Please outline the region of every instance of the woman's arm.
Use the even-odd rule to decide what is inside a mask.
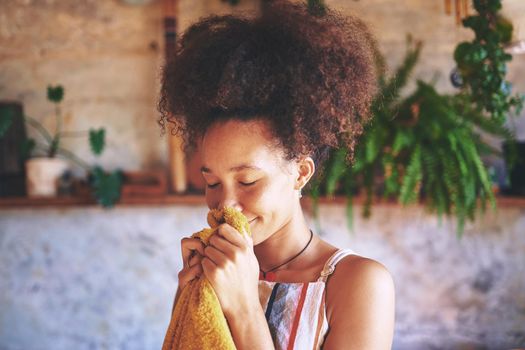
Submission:
[[[395,297],[394,285],[391,275],[385,267],[376,261],[362,257],[350,256],[340,261],[334,273],[328,280],[326,297],[329,326],[329,330],[324,343],[324,350],[337,349],[359,349],[382,350],[391,349],[394,329]]]
[[[241,235],[231,225],[221,224],[217,233],[210,238],[208,246],[204,250],[204,255],[202,261],[203,274],[208,278],[216,293],[229,326],[237,349],[273,349],[274,347],[268,325],[259,299],[258,288],[258,282],[259,266],[253,250],[253,240],[247,235]]]
[[[229,326],[237,349],[256,349],[269,350],[274,349],[274,346],[262,306],[258,302],[251,310],[247,309],[243,311],[238,311],[233,315],[225,315],[228,321]]]

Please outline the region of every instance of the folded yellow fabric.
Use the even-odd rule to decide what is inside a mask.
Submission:
[[[221,308],[220,303],[209,281],[202,274],[201,278],[190,281],[181,292],[175,306],[162,348],[164,350],[195,350],[236,349],[226,319]],[[214,234],[221,223],[227,223],[242,233],[251,234],[249,224],[245,216],[234,208],[226,207],[222,209],[213,209],[208,213],[207,220],[210,227],[193,234],[192,237],[200,238],[207,245],[210,237]]]

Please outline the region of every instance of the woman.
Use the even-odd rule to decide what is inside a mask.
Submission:
[[[189,149],[199,145],[202,152],[202,174],[206,182],[206,200],[209,208],[232,206],[241,211],[250,221],[252,238],[241,235],[225,223],[205,248],[198,239],[184,238],[181,243],[184,266],[179,273],[178,293],[190,281],[203,275],[208,279],[216,292],[237,348],[242,349],[294,348],[299,349],[389,349],[392,342],[394,318],[394,286],[389,272],[380,263],[337,248],[318,237],[307,227],[300,203],[301,191],[311,180],[330,148],[346,147],[351,151],[368,115],[368,106],[375,92],[376,76],[372,40],[363,23],[352,17],[344,17],[326,8],[312,8],[283,1],[264,2],[261,15],[255,18],[209,17],[190,27],[180,42],[176,55],[164,69],[160,105],[162,126],[168,124],[183,137]]]

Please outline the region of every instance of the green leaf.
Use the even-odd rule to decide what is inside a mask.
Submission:
[[[373,128],[367,133],[367,137],[365,141],[365,157],[366,163],[370,164],[374,162],[378,156],[381,150],[383,140],[382,139],[379,128]]]
[[[99,130],[91,129],[89,131],[89,141],[92,152],[96,155],[100,155],[103,151],[105,146],[105,129],[103,128],[97,129]]]
[[[387,114],[392,111],[389,110],[395,100],[399,97],[401,89],[405,87],[411,74],[412,73],[419,58],[422,48],[422,43],[419,41],[413,42],[411,38],[407,36],[407,50],[403,61],[393,75],[386,84],[382,84],[381,92],[377,96],[373,103],[372,109],[377,113],[382,111]],[[387,116],[391,118],[392,114]]]
[[[510,84],[504,79],[507,72],[506,62],[512,60],[512,55],[505,52],[504,47],[512,39],[513,23],[499,14],[501,7],[501,0],[475,0],[474,5],[478,15],[468,17],[463,22],[464,27],[473,29],[476,37],[470,42],[462,42],[455,48],[454,56],[463,77],[463,90],[471,95],[471,101],[481,112],[501,125],[505,123],[512,109],[516,112],[521,109],[520,104],[515,96],[511,96]]]
[[[393,154],[396,155],[404,148],[409,146],[413,143],[414,139],[412,133],[402,129],[396,132],[393,144],[392,149]]]
[[[47,156],[52,158],[55,157],[56,153],[57,153],[59,148],[60,148],[60,138],[55,136],[50,144],[48,149]]]
[[[353,198],[354,184],[353,177],[350,173],[350,175],[345,177],[344,182],[344,188],[347,199],[346,209],[347,227],[348,228],[350,232],[354,232],[353,219]]]
[[[344,149],[338,149],[333,152],[331,156],[330,166],[326,170],[326,175],[325,179],[326,185],[326,191],[327,195],[333,195],[337,189],[337,185],[344,174],[347,168],[346,159],[347,151]]]
[[[498,16],[498,18],[496,21],[496,30],[498,33],[500,37],[501,42],[505,44],[509,43],[512,39],[512,33],[514,29],[514,26],[513,26],[511,21],[510,21],[506,18],[502,16]]]
[[[31,157],[31,153],[32,153],[36,146],[36,144],[35,140],[31,138],[26,138],[20,145],[20,150],[22,159],[27,159]]]
[[[47,88],[47,96],[48,100],[52,102],[57,103],[61,102],[64,96],[64,89],[61,85],[53,86],[49,85]]]
[[[14,118],[14,112],[11,108],[3,107],[1,108],[0,109],[0,137],[3,137],[11,126],[13,122]]]
[[[307,1],[308,9],[309,13],[315,16],[323,16],[326,12],[326,6],[323,0],[309,0]]]
[[[106,172],[101,168],[97,166],[92,169],[91,176],[92,177],[91,182],[92,189],[94,196],[99,204],[106,208],[113,207],[116,202],[120,199],[121,189],[123,179],[122,172],[118,170],[111,172]]]
[[[416,200],[418,195],[417,188],[418,183],[422,180],[421,163],[421,146],[417,144],[411,156],[409,164],[407,168],[405,177],[404,177],[399,198],[402,204],[408,204]]]
[[[472,44],[468,42],[461,42],[456,48],[454,52],[454,58],[456,62],[459,66],[463,65],[467,60],[466,58],[471,50],[471,48]]]

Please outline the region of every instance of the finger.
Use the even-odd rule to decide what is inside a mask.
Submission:
[[[189,267],[191,267],[195,265],[200,263],[202,259],[202,255],[200,253],[196,252],[193,256],[191,256],[188,263]]]
[[[235,228],[228,224],[221,224],[218,228],[218,234],[234,245],[238,247],[243,247],[247,245],[247,241],[243,238],[244,234],[239,233]]]
[[[207,246],[204,251],[205,256],[204,254],[203,264],[206,259],[207,258],[213,262],[216,266],[224,266],[228,260],[225,254],[216,248],[212,246]]]
[[[204,245],[199,239],[195,238],[190,238],[186,237],[181,240],[181,252],[184,265],[188,265],[188,262],[190,257],[194,251],[195,251],[199,252],[202,256],[204,249]]]
[[[203,272],[201,264],[197,264],[189,268],[185,268],[180,271],[178,275],[179,283],[181,289],[185,287],[190,281],[200,276]]]
[[[209,258],[205,256],[203,259],[201,264],[202,268],[203,274],[208,280],[213,281],[214,273],[215,272],[217,267],[213,261]]]
[[[228,241],[223,237],[217,234],[212,236],[209,241],[209,246],[212,246],[216,248],[222,252],[231,259],[235,255],[235,250],[239,248],[238,247]]]

